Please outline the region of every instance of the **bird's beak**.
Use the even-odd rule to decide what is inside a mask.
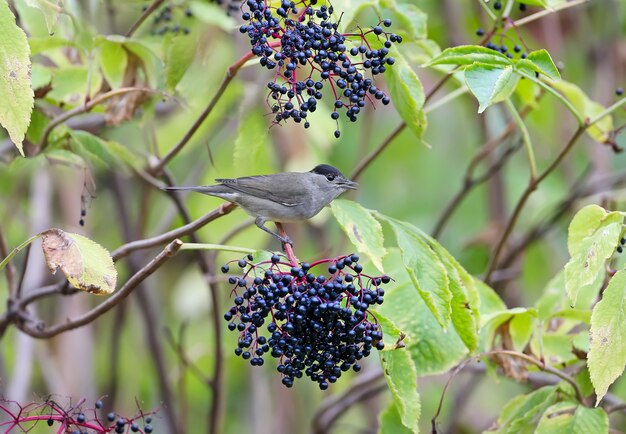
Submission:
[[[346,180],[341,184],[345,187],[349,189],[357,190],[359,185],[355,182],[350,180]]]

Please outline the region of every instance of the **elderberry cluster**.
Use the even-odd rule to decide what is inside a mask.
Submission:
[[[272,3],[261,0],[245,0],[242,17],[247,23],[240,27],[240,32],[249,36],[253,54],[259,57],[261,65],[276,72],[273,81],[268,83],[269,97],[275,101],[271,103],[275,124],[291,119],[297,123],[304,122],[304,127],[308,128],[307,114],[316,110],[317,102],[323,97],[322,88],[329,88],[334,96],[334,110],[330,116],[336,121],[339,117],[338,111],[344,109],[348,119],[354,122],[365,104],[379,99],[385,105],[389,104],[390,98],[373,84],[373,80],[363,75],[367,69],[372,76],[384,73],[388,66],[395,64],[395,59],[388,56],[392,44],[402,42],[401,36],[386,32],[383,27],[391,27],[392,21],[386,18],[367,31],[359,29],[358,33],[343,34],[338,31],[339,23],[332,20],[333,6],[314,7],[318,0],[304,0],[298,3],[288,0]],[[370,33],[377,38],[368,39]],[[340,133],[338,129],[334,136],[339,137]],[[347,43],[354,44],[352,48],[347,47]]]
[[[368,356],[373,348],[380,350],[384,347],[382,330],[369,308],[384,301],[384,290],[381,286],[390,282],[389,276],[372,277],[365,274],[356,254],[311,263],[303,263],[294,267],[275,254],[270,259],[253,265],[251,256],[238,261],[238,265],[242,270],[243,276],[229,276],[229,283],[233,285],[234,305],[223,315],[231,331],[239,330],[238,345],[234,352],[255,366],[264,365],[264,357],[267,353],[280,360],[276,370],[282,374],[282,384],[292,388],[295,379],[307,376],[324,390],[345,372],[351,369],[358,372],[361,368],[359,360]],[[312,274],[312,268],[327,266],[328,276]],[[227,274],[231,268],[225,264],[221,270]]]

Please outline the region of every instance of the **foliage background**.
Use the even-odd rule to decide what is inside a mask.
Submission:
[[[87,326],[47,340],[36,340],[9,327],[3,337],[0,355],[0,394],[22,403],[49,395],[93,400],[107,394],[106,405],[121,412],[133,413],[136,398],[146,410],[170,404],[182,432],[201,432],[207,424],[209,403],[214,398],[205,381],[184,366],[165,336],[172,335],[177,342],[184,327],[184,352],[203,375],[209,376],[215,361],[215,328],[211,320],[212,303],[207,284],[189,252],[181,252],[112,311]],[[0,145],[0,226],[8,246],[13,247],[35,233],[53,226],[84,234],[112,251],[127,240],[156,235],[183,223],[167,196],[144,183],[122,158],[85,154],[90,172],[39,158],[20,159],[12,143],[5,137]],[[310,131],[293,124],[268,128],[265,85],[270,75],[256,65],[244,66],[190,144],[168,166],[168,174],[176,185],[209,184],[213,179],[287,170],[306,170],[325,161],[349,174],[366,153],[381,143],[401,121],[393,106],[368,107],[356,124],[341,123],[341,139],[331,138],[335,127],[325,115],[315,117]],[[494,105],[478,116],[476,98],[467,94],[430,112],[423,145],[406,129],[361,176],[359,193],[350,197],[363,205],[431,232],[451,198],[460,190],[467,165],[481,144],[500,133],[510,117],[502,105]],[[173,69],[189,55],[194,59],[176,87],[151,100],[137,116],[116,126],[106,126],[98,109],[68,123],[102,138],[115,141],[138,156],[137,165],[144,166],[151,155],[164,155],[186,130],[214,94],[227,68],[249,49],[235,28],[236,18],[226,16],[217,5],[194,0],[187,3],[194,16],[176,18],[191,31],[188,36],[153,35],[150,18],[136,35],[170,60]],[[540,239],[526,248],[513,268],[520,273],[517,279],[495,287],[509,307],[534,305],[548,282],[567,262],[567,224],[582,205],[592,203],[610,204],[612,209],[625,210],[626,156],[583,136],[571,154],[529,200],[513,238],[545,222],[578,182],[603,182],[610,173],[621,177],[620,183],[573,201]],[[614,89],[626,85],[626,3],[618,0],[595,0],[545,17],[520,30],[531,49],[547,48],[566,80],[578,84],[591,98],[607,106],[615,101]],[[224,332],[224,361],[223,432],[288,433],[310,432],[320,405],[352,386],[350,380],[343,379],[328,393],[302,380],[290,391],[281,385],[271,363],[254,369],[232,354],[237,338]],[[523,152],[517,152],[497,175],[468,194],[438,239],[472,274],[484,273],[492,245],[527,182],[528,166]],[[490,426],[510,397],[537,387],[469,369],[456,376],[446,394],[439,423],[443,432],[477,432]],[[55,37],[71,39],[87,53],[92,35],[124,34],[148,3],[136,1],[67,1],[55,27]],[[443,47],[480,42],[475,30],[489,23],[478,1],[421,0],[414,3],[428,15],[428,36]],[[527,118],[540,168],[548,162],[576,128],[573,119],[554,98],[545,96]],[[287,227],[301,259],[348,253],[353,248],[327,211],[310,222]],[[389,400],[389,391],[383,391],[345,410],[334,426],[333,433],[374,432],[379,412]],[[36,304],[37,315],[46,321],[57,322],[84,311],[99,300],[81,293]],[[420,377],[421,431],[428,431],[450,373]],[[48,30],[41,11],[17,0],[10,4],[19,15],[19,24],[31,38],[47,38]],[[236,211],[196,232],[202,242],[219,243],[230,230],[249,220],[242,211]],[[27,291],[59,280],[49,275],[39,249],[31,249],[23,287]],[[227,243],[257,249],[279,248],[265,234],[247,225]],[[219,199],[191,194],[184,200],[193,219],[220,205]],[[58,76],[56,84],[67,92],[66,99],[83,98],[86,82],[74,75]],[[144,264],[156,251],[142,252],[117,265],[122,283],[136,264]],[[50,58],[68,70],[89,58],[59,51]],[[442,74],[414,65],[427,92],[438,82]],[[160,432],[169,432],[168,411],[160,411],[155,424]],[[626,417],[614,412],[611,417],[613,427],[626,431]],[[626,400],[626,383],[619,379],[611,392]],[[81,198],[96,193],[86,203],[85,227],[80,227]],[[228,306],[228,289],[223,286],[218,309]],[[218,265],[239,256],[220,253]],[[371,357],[362,376],[380,364]],[[334,3],[337,10],[354,7],[347,1]],[[449,82],[435,100],[457,87]],[[24,254],[15,261],[17,271],[25,266]],[[0,280],[0,294],[7,294],[7,282]],[[361,18],[367,24],[377,17],[365,13]],[[626,146],[624,135],[617,137],[619,147]]]

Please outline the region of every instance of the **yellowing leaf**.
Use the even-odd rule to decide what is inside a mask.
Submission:
[[[65,232],[59,229],[49,229],[41,233],[43,250],[48,267],[53,274],[59,267],[70,283],[77,288],[95,294],[109,294],[114,291],[117,277],[117,273],[110,255],[108,251],[98,244],[84,236]]]

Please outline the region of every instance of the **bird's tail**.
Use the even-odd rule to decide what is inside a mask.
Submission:
[[[179,186],[177,187],[161,187],[161,190],[168,191],[191,191],[209,194],[211,193],[211,187],[213,186]]]

